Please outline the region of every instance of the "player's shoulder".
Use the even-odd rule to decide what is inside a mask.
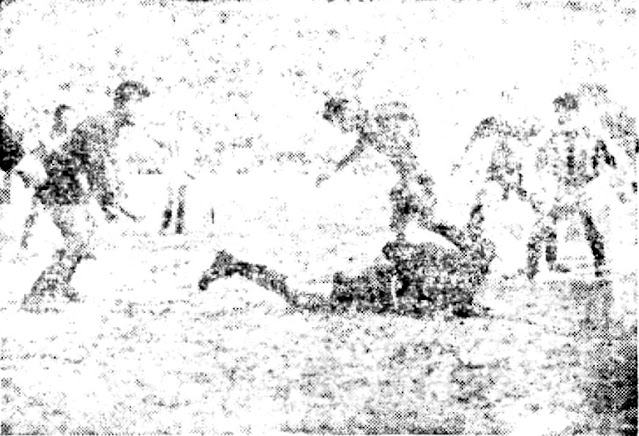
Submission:
[[[77,139],[92,141],[103,141],[116,134],[116,119],[115,115],[111,111],[89,116],[84,119],[72,130],[71,135]]]
[[[98,114],[91,115],[83,119],[74,129],[75,131],[84,132],[84,131],[89,132],[100,129],[110,127],[115,124],[115,115],[112,111],[109,111]]]
[[[391,101],[387,102],[379,103],[374,106],[374,115],[376,116],[398,118],[407,120],[414,117],[411,109],[405,102],[399,101]]]

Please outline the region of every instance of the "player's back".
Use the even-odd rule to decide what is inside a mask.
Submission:
[[[396,170],[403,174],[417,170],[417,157],[413,150],[415,140],[419,137],[419,129],[416,119],[406,104],[401,102],[390,102],[376,105],[372,111],[366,111],[361,114],[361,126],[360,135],[362,139],[372,146],[379,152],[388,157]]]
[[[107,173],[112,150],[117,140],[119,130],[123,124],[122,118],[114,111],[109,111],[102,114],[87,117],[74,128],[65,142],[55,151],[48,156],[45,163],[47,174],[47,179],[42,186],[38,188],[37,195],[44,204],[78,204],[91,193],[86,190],[99,191],[103,196],[106,192],[105,179],[109,177]],[[88,186],[82,181],[86,179]]]

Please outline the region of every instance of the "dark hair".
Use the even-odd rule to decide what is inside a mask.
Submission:
[[[148,88],[141,82],[128,80],[123,82],[115,89],[114,94],[114,101],[119,104],[125,103],[131,100],[135,96],[141,97],[145,98],[150,96],[151,94]]]
[[[55,108],[54,113],[54,118],[55,120],[59,120],[64,112],[68,110],[74,109],[70,106],[66,104],[60,104]]]
[[[331,120],[342,115],[345,110],[345,106],[349,103],[349,100],[344,98],[337,98],[331,97],[325,102],[324,109],[324,119]]]
[[[575,94],[566,92],[565,94],[554,99],[553,102],[556,110],[563,109],[567,111],[575,110],[579,110],[579,105],[578,96]]]

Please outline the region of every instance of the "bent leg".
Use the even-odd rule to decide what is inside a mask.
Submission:
[[[413,196],[408,187],[407,183],[401,181],[396,185],[394,186],[390,193],[390,200],[392,212],[391,216],[390,229],[396,236],[396,240],[401,241],[405,240],[405,234],[407,226],[412,215],[415,201],[412,197]]]
[[[23,227],[23,232],[21,240],[21,247],[26,250],[28,247],[29,240],[32,236],[32,229],[39,214],[39,202],[35,196],[32,199],[32,200],[30,213],[25,220]]]
[[[539,271],[539,262],[541,255],[542,245],[546,244],[546,259],[553,264],[556,259],[556,245],[557,237],[556,224],[557,220],[555,215],[552,210],[550,213],[541,214],[537,219],[533,227],[527,246],[527,274],[529,279],[533,279]]]
[[[9,204],[11,200],[11,173],[0,170],[0,204]]]
[[[46,268],[42,272],[31,288],[31,292],[25,298],[23,302],[23,309],[36,312],[51,310],[48,303],[55,303],[61,296],[66,301],[78,301],[78,294],[70,284],[77,267],[81,260],[93,256],[95,229],[95,222],[93,217],[86,206],[69,205],[71,206],[54,206],[51,211],[54,223],[60,230],[64,239],[64,249],[59,251],[56,260]]]
[[[583,208],[579,208],[579,212],[585,231],[587,240],[590,246],[591,251],[594,260],[595,274],[597,277],[602,276],[604,272],[602,268],[606,264],[604,241],[603,235],[599,232],[590,213]]]

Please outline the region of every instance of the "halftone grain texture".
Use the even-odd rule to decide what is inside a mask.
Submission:
[[[523,274],[481,271],[485,265],[469,262],[474,274],[460,274],[450,252],[477,249],[464,230],[479,199],[485,214],[481,235],[494,242],[497,258],[489,266],[512,260],[513,271],[526,269],[528,239],[539,216],[527,201],[539,184],[526,179],[526,145],[557,121],[552,100],[567,92],[579,92],[579,83],[606,84],[612,99],[630,107],[606,109],[610,134],[631,151],[636,45],[633,4],[610,2],[309,2],[298,8],[267,2],[163,1],[146,2],[3,1],[0,17],[2,102],[7,107],[8,125],[28,132],[49,117],[44,110],[66,101],[87,116],[109,111],[117,85],[129,79],[143,82],[157,99],[149,111],[157,116],[153,130],[141,132],[141,137],[172,138],[191,154],[175,167],[194,169],[191,177],[161,182],[153,160],[130,157],[150,174],[141,174],[123,192],[133,198],[128,207],[111,211],[120,223],[88,223],[74,203],[66,206],[78,213],[52,218],[69,226],[53,225],[46,216],[35,225],[28,252],[13,247],[20,244],[20,197],[31,198],[14,182],[11,206],[0,205],[0,433],[632,434],[636,432],[636,276],[614,269],[630,256],[632,179],[611,164],[620,165],[620,154],[609,144],[585,148],[585,157],[566,147],[551,160],[555,186],[571,167],[581,176],[601,173],[589,184],[594,203],[587,206],[593,225],[584,225],[576,207],[556,224],[556,244],[542,236],[530,252],[551,254],[531,282]],[[408,285],[397,300],[445,295],[455,278],[472,283],[473,291],[453,294],[486,309],[463,317],[442,309],[412,317],[401,311],[330,305],[335,272],[342,290],[353,293],[367,287],[380,290],[369,306],[392,305],[384,245],[404,233],[408,252],[394,252]],[[65,258],[53,267],[77,294],[59,285],[58,310],[38,313],[19,310],[25,294],[50,262],[53,246],[83,239],[68,234],[97,232],[94,256]],[[360,99],[353,131],[343,134],[322,112],[330,98]],[[359,140],[373,143],[329,180],[318,176],[332,172]],[[590,241],[605,241],[606,267],[596,279]],[[121,142],[157,151],[163,148],[141,139],[133,125]],[[449,175],[465,150],[470,171]],[[436,231],[423,238],[412,226],[419,221]],[[580,161],[598,165],[580,173]],[[136,216],[151,216],[148,226]]]

